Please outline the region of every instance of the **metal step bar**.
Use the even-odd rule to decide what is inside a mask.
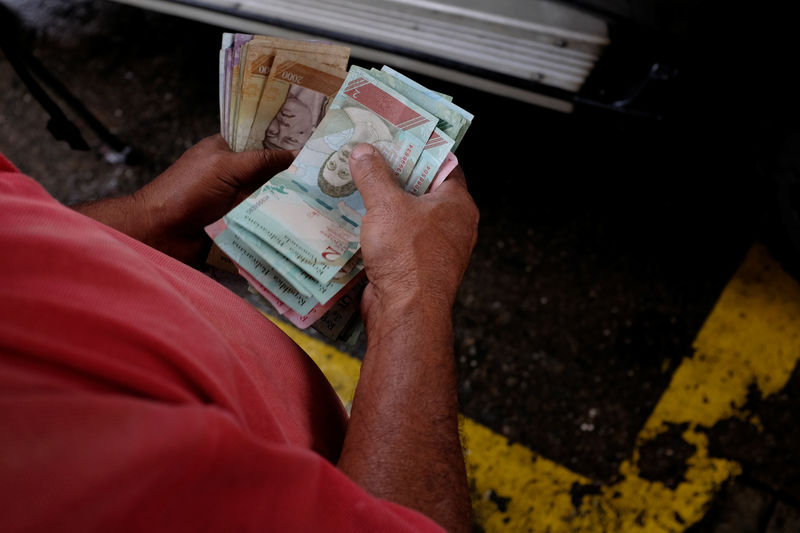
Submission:
[[[572,111],[571,95],[576,94],[593,68],[608,41],[607,28],[603,21],[573,8],[545,0],[493,0],[491,5],[475,0],[330,0],[115,0],[119,2],[249,33],[259,33],[299,39],[321,38],[350,46],[354,57],[389,65],[564,112]]]

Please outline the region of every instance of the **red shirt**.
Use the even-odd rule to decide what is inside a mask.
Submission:
[[[348,421],[342,405],[321,372],[302,350],[251,306],[206,276],[143,244],[55,202],[44,189],[0,157],[0,461],[0,531],[442,531],[432,521],[415,511],[372,497],[334,467]]]

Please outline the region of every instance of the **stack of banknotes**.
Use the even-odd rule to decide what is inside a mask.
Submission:
[[[346,71],[350,49],[332,44],[239,34],[224,34],[220,58],[220,106],[222,134],[234,151],[262,148],[300,150],[290,168],[276,175],[207,230],[218,248],[249,283],[252,290],[298,328],[313,327],[331,339],[355,340],[363,328],[359,310],[361,292],[367,283],[360,252],[360,226],[366,209],[349,172],[349,153],[358,143],[370,143],[383,155],[399,183],[409,194],[422,195],[442,182],[457,164],[454,153],[474,116],[452,103],[451,97],[430,90],[386,66],[379,70],[352,66]]]

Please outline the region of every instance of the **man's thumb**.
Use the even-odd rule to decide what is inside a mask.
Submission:
[[[367,211],[379,202],[386,201],[387,197],[398,194],[402,192],[382,155],[371,144],[360,144],[351,151],[349,162],[352,177],[362,197]]]

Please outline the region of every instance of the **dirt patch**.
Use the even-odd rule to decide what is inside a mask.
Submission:
[[[709,452],[714,456],[733,459],[743,466],[743,475],[750,480],[767,488],[800,506],[800,473],[797,467],[797,459],[800,448],[800,427],[797,423],[797,414],[800,410],[800,365],[798,365],[783,390],[766,398],[762,397],[757,387],[751,387],[747,402],[743,410],[744,418],[734,417],[720,421],[706,431],[709,438]]]
[[[685,481],[685,473],[687,469],[687,461],[696,452],[696,446],[688,443],[683,439],[682,434],[688,429],[688,424],[669,424],[668,429],[661,433],[651,440],[646,442],[639,447],[639,460],[637,464],[641,477],[648,480],[661,482],[670,489],[675,489],[681,482]]]

